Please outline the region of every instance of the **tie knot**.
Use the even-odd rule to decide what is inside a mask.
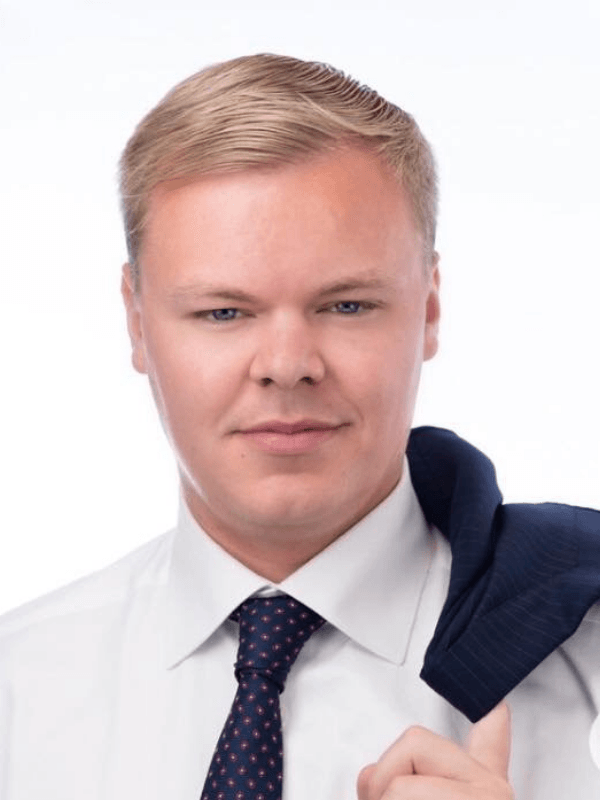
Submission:
[[[257,673],[273,681],[281,693],[289,671],[305,642],[326,621],[305,605],[286,595],[265,598],[251,598],[244,602],[232,613],[231,618],[239,622],[239,647],[235,670],[236,677],[239,681],[242,675]]]

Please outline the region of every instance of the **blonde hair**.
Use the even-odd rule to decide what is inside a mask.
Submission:
[[[127,144],[120,161],[122,207],[129,257],[135,276],[139,280],[138,256],[147,215],[150,192],[161,182],[172,179],[279,166],[298,162],[316,154],[345,145],[368,147],[383,159],[402,183],[411,201],[415,220],[423,240],[426,262],[433,257],[437,208],[437,184],[435,164],[431,148],[412,117],[368,87],[327,64],[271,54],[256,54],[209,66],[175,86],[139,123]]]

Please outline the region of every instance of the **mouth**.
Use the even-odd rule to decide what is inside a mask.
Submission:
[[[306,419],[295,422],[287,422],[271,420],[241,431],[243,433],[273,433],[285,435],[292,435],[309,431],[333,430],[341,426],[337,423],[331,423],[323,421]]]
[[[283,455],[297,455],[314,451],[327,442],[336,437],[339,431],[347,426],[348,423],[334,424],[313,420],[304,420],[294,423],[288,423],[277,421],[269,421],[239,432],[248,443],[262,451],[269,453]]]

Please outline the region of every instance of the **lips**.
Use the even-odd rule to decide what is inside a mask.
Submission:
[[[320,451],[320,447],[339,435],[339,431],[348,423],[337,424],[316,420],[305,419],[296,422],[268,421],[239,432],[247,443],[263,452],[278,456],[298,456]]]
[[[290,435],[313,430],[327,430],[334,429],[341,426],[339,424],[320,421],[316,420],[307,419],[292,423],[278,421],[267,421],[251,428],[246,429],[241,432],[246,433],[252,433],[267,432]]]

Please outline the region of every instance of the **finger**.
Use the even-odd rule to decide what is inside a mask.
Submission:
[[[369,800],[500,800],[514,800],[507,795],[500,795],[495,788],[490,792],[482,786],[474,787],[461,781],[455,781],[444,778],[415,775],[396,777],[379,797],[369,797]]]
[[[510,724],[510,712],[507,704],[502,702],[473,726],[467,741],[466,750],[469,755],[494,774],[505,779],[508,775],[511,739]]]
[[[380,800],[387,788],[396,777],[417,775],[441,778],[464,782],[481,783],[489,773],[480,763],[468,754],[457,744],[424,728],[412,727],[407,730],[382,756],[368,775],[368,783],[367,800]]]
[[[358,800],[369,800],[369,786],[371,777],[375,768],[374,763],[363,768],[359,774],[357,781],[357,792]]]

